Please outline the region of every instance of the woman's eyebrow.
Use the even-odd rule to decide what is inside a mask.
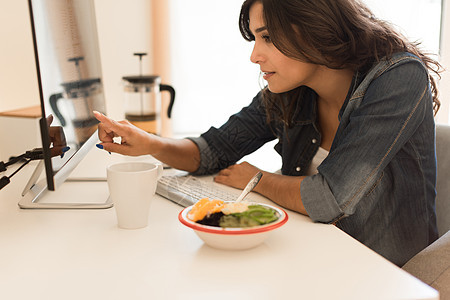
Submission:
[[[262,27],[255,29],[255,33],[257,33],[261,32],[268,29],[267,28],[266,26],[262,26]]]

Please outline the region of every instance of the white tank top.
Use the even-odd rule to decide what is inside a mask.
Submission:
[[[328,156],[329,153],[330,152],[321,147],[320,146],[317,152],[313,158],[311,163],[307,171],[306,175],[309,176],[313,175],[317,173],[318,173],[317,167],[322,163],[324,159]]]

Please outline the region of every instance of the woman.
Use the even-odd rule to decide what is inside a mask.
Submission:
[[[434,207],[436,170],[433,111],[439,107],[435,82],[428,72],[437,70],[439,65],[419,51],[416,45],[408,42],[385,23],[375,18],[365,6],[356,0],[246,0],[242,6],[239,23],[244,39],[255,42],[250,61],[259,65],[267,86],[253,99],[252,103],[233,116],[220,128],[212,128],[198,138],[175,140],[150,135],[132,126],[126,121],[116,122],[96,113],[100,123],[99,135],[103,149],[129,155],[150,154],[171,166],[198,174],[217,173],[215,181],[241,189],[259,169],[247,163],[236,165],[237,161],[269,141],[279,139],[275,149],[282,157],[281,174],[265,173],[255,190],[282,206],[309,216],[313,221],[334,224],[366,245],[400,266],[410,258],[437,238]],[[113,136],[122,136],[122,144],[113,143]]]

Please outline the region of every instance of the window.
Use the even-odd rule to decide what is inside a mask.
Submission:
[[[196,133],[205,131],[211,126],[219,126],[225,122],[231,114],[235,113],[250,102],[260,89],[259,83],[259,66],[250,63],[250,56],[252,49],[252,44],[244,40],[241,35],[238,26],[239,11],[244,0],[230,0],[219,2],[208,0],[171,0],[172,38],[171,42],[172,60],[172,83],[176,90],[177,94],[173,112],[173,132],[178,133]]]
[[[369,7],[377,17],[391,22],[411,41],[420,41],[423,52],[436,54],[435,58],[438,59],[445,69],[448,69],[450,57],[450,45],[447,45],[450,41],[445,40],[446,32],[450,31],[450,25],[448,20],[450,17],[450,7],[445,8],[443,0],[410,0],[406,2],[402,0],[392,0],[388,1],[372,0],[363,0]],[[445,71],[442,75],[442,79],[438,82],[439,88],[439,97],[441,104],[440,109],[436,117],[436,122],[441,123],[449,123],[450,87],[450,76],[449,71]]]
[[[425,52],[430,52],[437,55],[439,52],[440,40],[441,6],[441,0],[408,0],[407,2],[403,0],[391,0],[387,1],[373,0],[362,0],[366,4],[378,18],[389,21],[392,24],[411,41],[420,41]]]

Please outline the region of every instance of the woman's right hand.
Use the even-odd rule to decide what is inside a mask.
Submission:
[[[148,133],[125,120],[121,121],[116,121],[109,118],[99,112],[94,111],[94,115],[100,123],[98,126],[98,135],[101,143],[97,145],[100,149],[125,155],[134,156],[146,155],[149,154],[154,155],[157,149],[158,142],[159,140],[157,136]],[[120,143],[115,142],[113,139],[118,137],[122,138],[121,139]]]

